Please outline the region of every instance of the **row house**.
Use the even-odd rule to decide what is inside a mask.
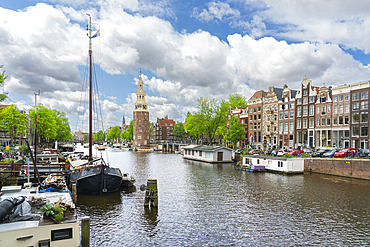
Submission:
[[[246,147],[248,144],[248,108],[246,107],[238,107],[235,109],[231,109],[230,107],[228,114],[228,121],[231,119],[231,117],[236,116],[239,118],[240,122],[243,126],[243,127],[245,134],[245,138],[239,142],[238,148],[239,147]],[[227,126],[228,128],[228,123],[227,121]]]
[[[174,142],[175,138],[173,132],[174,127],[176,123],[174,120],[161,118],[163,119],[157,119],[157,122],[152,124],[152,134],[151,132],[152,140],[156,143],[165,143]]]
[[[319,93],[319,87],[312,86],[312,81],[305,77],[301,84],[301,90],[296,93],[296,106],[295,110],[296,116],[296,136],[295,147],[314,147],[315,121],[315,107],[317,96]]]
[[[264,144],[262,136],[263,132],[264,124],[262,120],[263,120],[263,104],[264,98],[266,94],[267,93],[262,90],[255,92],[253,96],[248,100],[248,105],[249,127],[248,131],[249,135],[249,142],[252,147],[259,149],[264,149]]]
[[[278,144],[277,139],[278,117],[278,103],[282,100],[282,96],[283,88],[277,88],[272,85],[266,93],[263,101],[264,103],[264,118],[263,116],[264,124],[263,133],[264,147],[270,149],[276,149]]]
[[[289,89],[287,85],[284,85],[283,89],[282,89],[279,97],[278,108],[278,132],[274,132],[278,134],[278,148],[293,148],[295,143],[295,115],[296,117],[295,106],[296,105],[295,98],[298,90],[293,90]]]

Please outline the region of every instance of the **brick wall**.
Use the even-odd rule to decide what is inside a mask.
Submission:
[[[305,171],[309,171],[313,172],[340,176],[370,180],[370,160],[362,159],[332,159],[305,159],[304,168],[305,166]]]

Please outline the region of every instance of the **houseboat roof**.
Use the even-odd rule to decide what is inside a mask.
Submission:
[[[252,158],[266,159],[277,160],[285,160],[296,159],[298,158],[287,157],[283,157],[269,156],[253,155],[244,155],[245,157]]]
[[[188,146],[183,147],[183,149],[194,150],[207,151],[212,152],[217,150],[224,149],[231,151],[233,150],[230,148],[225,147],[221,146],[213,146],[197,145],[190,145]]]

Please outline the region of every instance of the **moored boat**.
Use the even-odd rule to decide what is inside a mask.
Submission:
[[[129,174],[127,173],[123,173],[121,185],[121,187],[130,187],[134,186],[135,180],[133,177],[129,176]]]

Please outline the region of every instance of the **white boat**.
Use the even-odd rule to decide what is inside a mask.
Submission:
[[[0,205],[0,234],[0,246],[52,246],[56,247],[75,246],[79,246],[80,240],[79,222],[77,217],[70,193],[54,192],[48,192],[40,193],[36,187],[31,187],[24,189],[20,186],[3,186],[1,190]],[[53,220],[44,218],[37,214],[37,205],[41,203],[49,202],[53,203],[61,200],[70,206],[64,213],[64,219],[58,224],[53,222]]]
[[[174,153],[177,154],[181,154],[181,151],[177,150],[175,150]]]
[[[154,151],[154,149],[150,147],[135,147],[134,146],[133,151],[146,152],[150,152]]]

